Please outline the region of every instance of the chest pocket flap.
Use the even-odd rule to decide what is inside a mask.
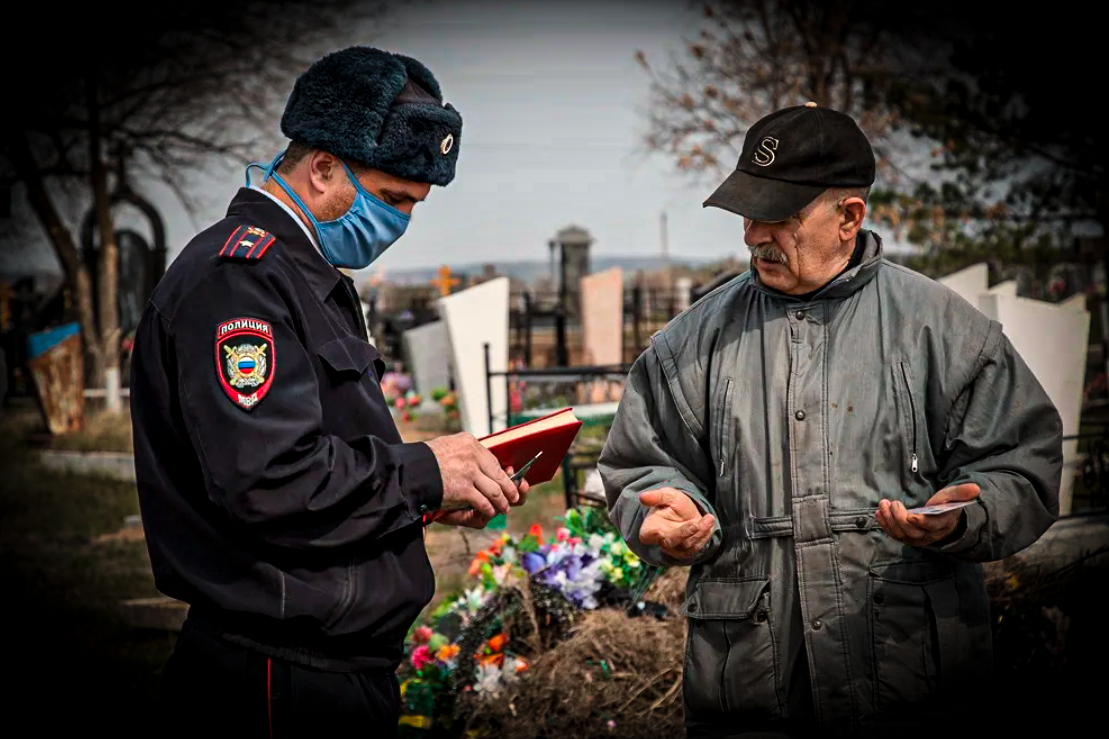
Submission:
[[[375,378],[379,382],[384,370],[385,364],[376,348],[370,344],[355,337],[351,336],[337,338],[320,346],[317,353],[331,372],[342,379],[357,379],[372,365],[374,370]]]

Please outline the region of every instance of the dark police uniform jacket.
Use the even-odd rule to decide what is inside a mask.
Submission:
[[[146,306],[135,340],[131,380],[131,405],[139,501],[156,584],[161,592],[191,604],[189,618],[195,625],[258,651],[326,670],[396,669],[407,630],[434,594],[433,574],[423,544],[422,514],[440,507],[443,493],[439,467],[428,445],[402,442],[378,383],[384,364],[370,343],[352,280],[327,263],[292,216],[262,192],[242,188],[231,203],[226,218],[196,236],[172,263]]]

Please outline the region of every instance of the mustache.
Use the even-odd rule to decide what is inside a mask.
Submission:
[[[788,264],[788,256],[772,245],[762,245],[764,246],[749,247],[752,259],[758,259],[781,264]]]

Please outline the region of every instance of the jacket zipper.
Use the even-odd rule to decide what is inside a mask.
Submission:
[[[900,367],[905,386],[906,395],[908,399],[911,421],[912,434],[911,443],[910,468],[913,473],[917,473],[919,468],[918,461],[918,457],[916,452],[917,446],[917,424],[914,403],[905,364],[901,363]]]

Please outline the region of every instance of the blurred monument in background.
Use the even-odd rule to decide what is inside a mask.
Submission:
[[[558,250],[558,266],[557,282],[560,298],[568,318],[577,319],[581,316],[580,285],[581,278],[590,274],[590,250],[593,240],[587,230],[573,224],[560,230],[549,244],[552,251]]]
[[[450,383],[450,345],[446,323],[440,320],[407,330],[403,335],[406,363],[411,373],[416,391],[421,397],[421,404],[418,409],[422,413],[428,412],[435,413],[442,412],[442,407],[432,399],[432,392],[439,388],[449,389]]]
[[[623,273],[620,268],[615,267],[603,272],[584,276],[580,280],[581,319],[583,354],[583,365],[614,365],[622,363],[623,345]]]

